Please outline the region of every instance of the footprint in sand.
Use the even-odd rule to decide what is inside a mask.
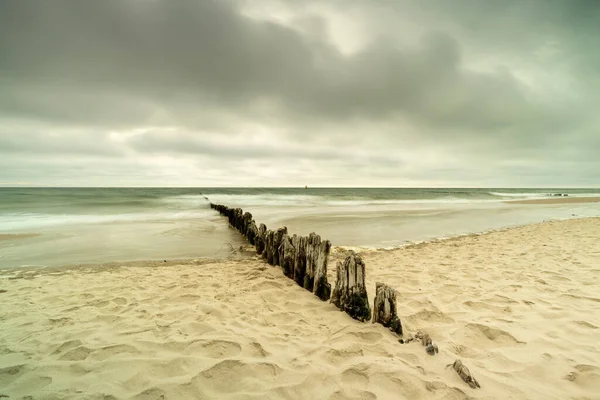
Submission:
[[[209,368],[201,372],[192,379],[192,383],[198,388],[211,387],[223,392],[238,392],[241,388],[256,391],[270,387],[276,381],[276,377],[282,373],[282,369],[278,365],[264,362],[249,363],[239,360],[224,360]],[[237,385],[231,385],[231,382],[237,382]]]
[[[363,350],[359,348],[355,350],[353,349],[339,349],[329,348],[325,353],[325,358],[330,364],[338,366],[342,361],[347,361],[354,358],[361,357],[364,355]]]
[[[440,323],[454,323],[454,320],[450,317],[443,313],[438,311],[422,310],[414,314],[407,316],[407,319],[415,321],[424,321]]]
[[[49,385],[53,382],[53,378],[46,376],[41,376],[34,374],[28,376],[19,382],[20,386],[27,389],[29,393],[33,393],[38,391],[42,391],[43,388]]]
[[[444,394],[444,399],[468,399],[472,398],[468,396],[462,390],[455,387],[450,387],[444,383],[439,381],[435,381],[433,382],[426,382],[426,389],[431,392],[435,392],[438,390],[442,390]]]
[[[600,390],[600,368],[590,365],[580,364],[575,366],[575,371],[572,372],[565,376],[565,379],[587,388],[595,388],[596,390]]]
[[[209,342],[202,345],[200,352],[207,357],[220,359],[227,358],[231,357],[240,353],[242,349],[239,343],[229,341],[217,340],[213,340]]]
[[[92,350],[84,346],[80,346],[69,351],[59,358],[60,360],[65,361],[81,361],[86,359],[92,351]]]
[[[93,302],[88,304],[88,305],[101,308],[101,307],[105,307],[111,303],[107,300],[100,300]]]
[[[283,284],[281,282],[269,280],[265,280],[265,281],[260,282],[250,287],[250,292],[255,292],[272,289],[279,289],[283,288]]]
[[[137,395],[132,398],[132,399],[137,400],[162,400],[166,399],[166,395],[164,391],[160,389],[156,388],[150,388],[143,391]]]
[[[72,340],[64,342],[50,355],[54,355],[66,352],[67,351],[82,345],[82,342],[79,340]]]
[[[470,341],[479,342],[482,340],[486,341],[488,346],[492,344],[498,346],[509,346],[525,343],[518,340],[509,333],[503,330],[480,324],[467,324],[464,328],[457,331],[456,334],[470,340]]]
[[[365,387],[369,382],[369,378],[367,374],[356,367],[351,368],[347,369],[342,373],[342,380],[345,384],[350,385],[355,385]]]
[[[112,345],[104,347],[93,352],[92,358],[96,360],[102,361],[115,356],[123,355],[128,356],[132,354],[138,354],[139,350],[133,346],[129,345]]]
[[[377,396],[373,393],[368,391],[364,391],[350,392],[343,390],[338,390],[331,395],[328,400],[376,400]]]
[[[126,305],[128,302],[126,298],[122,297],[117,297],[112,300],[112,301],[117,304],[120,305]]]
[[[350,331],[337,335],[331,339],[331,343],[345,343],[348,341],[354,342],[357,341],[362,342],[368,344],[373,344],[379,342],[384,336],[379,332],[368,332],[354,331]]]
[[[419,379],[415,379],[411,377],[398,377],[396,373],[392,372],[376,372],[371,375],[370,379],[370,383],[372,386],[390,393],[395,393],[398,398],[402,398],[413,399],[422,398],[422,381]]]
[[[270,353],[266,351],[260,343],[254,342],[250,344],[249,354],[253,357],[260,358],[258,357],[262,358],[266,357],[270,355]]]
[[[73,320],[70,318],[64,317],[60,317],[62,318],[49,319],[50,323],[54,326],[58,326],[61,327],[67,325],[73,324]]]
[[[24,364],[1,368],[0,371],[0,388],[7,385],[19,377],[26,372],[26,365]]]

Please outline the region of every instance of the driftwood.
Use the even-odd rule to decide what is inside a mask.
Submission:
[[[436,344],[431,343],[427,345],[425,349],[428,354],[430,355],[434,355],[438,353],[439,351],[437,344]]]
[[[353,318],[362,321],[368,321],[371,317],[371,312],[368,301],[367,293],[365,285],[365,265],[361,258],[353,252],[342,262],[338,262],[337,267],[335,288],[331,297],[331,302],[343,311],[347,313]]]
[[[453,364],[451,364],[453,368],[458,374],[471,388],[475,389],[481,387],[477,380],[473,377],[468,368],[463,364],[461,360],[457,359]]]
[[[428,346],[432,344],[432,341],[429,335],[430,334],[425,333],[422,337],[422,345],[424,346]]]
[[[376,284],[376,295],[374,300],[373,319],[373,323],[379,323],[396,333],[401,335],[403,333],[401,322],[397,315],[397,301],[396,303],[397,292],[392,288],[382,283],[378,282]]]

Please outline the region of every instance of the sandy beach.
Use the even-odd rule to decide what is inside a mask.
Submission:
[[[256,256],[241,254],[226,260],[196,260],[115,264],[102,266],[2,271],[0,277],[1,320],[0,349],[0,394],[13,399],[464,399],[599,399],[600,387],[600,219],[592,218],[545,223],[415,245],[392,251],[364,251],[370,302],[377,280],[397,288],[399,311],[407,336],[421,330],[429,333],[441,352],[430,357],[419,343],[400,344],[397,337],[380,325],[358,322],[299,287],[283,275],[280,268],[269,266]],[[448,365],[460,357],[480,383],[482,389],[470,389]],[[345,249],[335,248],[330,263],[330,281],[334,282],[336,260],[344,257]]]

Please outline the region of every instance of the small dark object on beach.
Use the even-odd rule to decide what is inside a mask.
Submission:
[[[0,293],[6,293],[7,291],[8,290],[2,289],[0,289]]]
[[[458,373],[462,380],[466,382],[471,388],[475,389],[481,387],[477,381],[471,374],[469,370],[461,361],[462,360],[457,359],[453,364],[448,365],[449,366],[451,365],[456,372]]]
[[[164,260],[165,264],[167,261],[168,260]]]
[[[415,335],[415,339],[422,339],[423,337],[423,332],[421,331],[417,331]]]
[[[426,332],[424,335],[423,333],[422,342],[423,346],[428,346],[432,344],[432,341],[430,337]]]
[[[434,355],[435,353],[434,348],[432,344],[430,344],[426,346],[426,352],[430,355]]]
[[[9,396],[4,394],[0,394],[0,398],[9,398]]]
[[[426,352],[430,355],[434,355],[438,353],[439,351],[438,346],[435,344],[430,344],[426,346]]]
[[[399,339],[399,343],[404,344],[405,344],[405,341],[403,339]]]

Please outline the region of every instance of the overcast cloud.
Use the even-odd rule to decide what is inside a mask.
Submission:
[[[600,6],[596,0],[502,1],[456,0],[303,1],[281,0],[4,0],[0,2],[0,184],[124,186],[430,186],[600,186],[600,168]]]

